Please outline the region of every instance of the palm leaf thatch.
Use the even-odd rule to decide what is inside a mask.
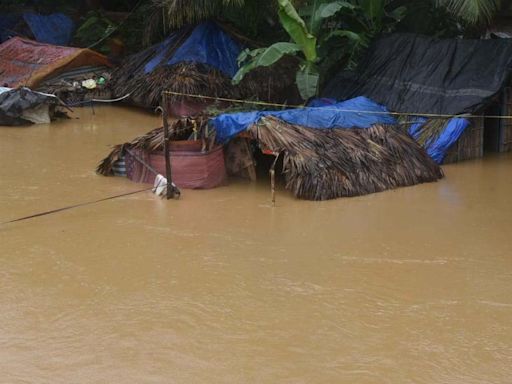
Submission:
[[[422,126],[417,139],[418,144],[425,148],[431,143],[435,142],[440,136],[445,129],[450,120],[449,118],[432,118],[427,120],[423,126]]]
[[[500,8],[501,2],[500,0],[436,0],[437,5],[444,7],[451,13],[465,22],[472,25],[484,23],[485,24],[489,24]]]
[[[249,129],[253,137],[266,147],[275,153],[284,153],[283,170],[287,189],[291,190],[296,197],[311,200],[324,200],[342,197],[363,195],[400,187],[435,181],[443,177],[442,170],[411,137],[398,131],[395,127],[375,125],[368,129],[343,129],[321,130],[307,128],[286,123],[273,117],[266,117]]]
[[[163,10],[167,20],[168,25],[172,27],[180,27],[184,25],[191,24],[215,17],[221,15],[223,11],[233,7],[236,8],[241,8],[246,5],[247,0],[153,0],[153,5],[157,8]]]
[[[163,150],[163,146],[164,132],[163,127],[159,127],[143,135],[137,137],[130,142],[114,146],[112,150],[106,158],[101,161],[96,170],[99,175],[110,176],[114,175],[113,168],[114,164],[119,158],[122,153],[124,148],[133,149],[140,149],[149,152],[158,152]],[[186,118],[172,121],[169,127],[170,139],[174,141],[186,140],[194,131],[198,137],[206,138],[207,134],[207,118],[204,116],[199,116],[192,119]],[[205,148],[208,143],[205,143]]]
[[[295,78],[299,65],[299,61],[294,57],[290,56],[286,56],[270,67],[259,67],[248,73],[240,83],[235,87],[237,96],[243,99],[259,100],[272,103],[289,104],[297,104],[302,100],[295,84]]]
[[[276,103],[295,103],[298,99],[298,93],[295,86],[295,75],[299,62],[294,58],[289,57],[282,59],[272,67],[262,67],[253,71],[238,85],[233,85],[230,77],[213,67],[195,62],[183,62],[172,65],[159,65],[151,73],[146,73],[145,68],[148,61],[158,53],[162,63],[168,62],[191,34],[195,28],[188,26],[179,30],[171,45],[162,49],[161,45],[157,44],[127,58],[121,66],[112,73],[111,85],[115,96],[120,97],[130,94],[132,103],[145,107],[155,107],[160,105],[162,91],[169,91],[185,94],[203,95],[208,97],[235,98],[263,100]],[[234,39],[245,45],[252,43],[225,26],[217,24]],[[188,98],[184,96],[170,96],[170,102],[198,102],[197,98]]]
[[[130,93],[132,101],[137,105],[147,107],[152,107],[160,105],[161,96],[163,91],[170,91],[184,94],[205,95],[211,97],[219,97],[230,98],[235,96],[234,91],[229,78],[217,70],[199,63],[180,63],[175,65],[159,67],[149,74],[137,76],[131,76],[128,69],[123,66],[122,73],[114,73],[115,78],[113,86],[117,95],[121,96]],[[170,102],[186,101],[190,99],[192,101],[198,101],[191,98],[183,96],[170,95]]]
[[[249,128],[250,135],[263,147],[283,156],[283,173],[287,188],[298,198],[312,200],[324,200],[342,197],[357,196],[427,182],[433,182],[443,177],[442,170],[409,135],[402,133],[396,127],[375,125],[367,129],[356,128],[321,130],[292,125],[273,117],[265,117]],[[163,128],[158,128],[125,144],[116,146],[97,168],[97,172],[103,175],[113,175],[112,167],[125,147],[153,152],[162,150],[163,136]],[[210,144],[214,138],[207,134],[208,126],[206,115],[195,119],[184,119],[176,120],[170,125],[174,140],[186,139],[194,129],[199,132],[200,138],[209,136]]]
[[[284,59],[271,68],[261,67],[249,73],[239,85],[233,85],[230,78],[215,68],[199,63],[185,62],[169,66],[160,66],[150,73],[146,75],[143,70],[143,62],[153,54],[145,51],[130,58],[112,74],[112,88],[116,97],[121,97],[127,94],[131,94],[130,99],[136,105],[144,107],[155,107],[160,105],[162,91],[170,91],[185,94],[201,95],[212,97],[259,100],[277,103],[294,103],[298,100],[293,68],[299,64],[292,59]],[[182,96],[170,95],[170,102],[198,102],[196,98]]]

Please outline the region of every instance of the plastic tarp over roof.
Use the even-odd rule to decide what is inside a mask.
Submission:
[[[34,88],[43,80],[50,75],[54,76],[67,70],[84,66],[111,66],[108,60],[105,56],[88,49],[83,49],[50,45],[16,37],[9,40],[0,45],[0,86],[6,85],[13,88],[23,86]]]
[[[71,40],[75,27],[73,21],[67,16],[61,13],[55,13],[46,15],[30,12],[26,12],[22,14],[17,14],[13,13],[0,15],[0,42],[7,40],[16,33],[14,30],[20,21],[23,20],[32,33],[35,40],[40,42],[58,45],[67,45]]]
[[[348,77],[342,72],[328,84],[323,96],[344,99],[362,95],[370,98],[386,106],[393,111],[422,115],[426,113],[443,114],[457,114],[475,111],[501,90],[507,80],[512,63],[512,43],[511,39],[481,40],[440,39],[408,34],[394,34],[379,39],[372,45],[354,77]]]
[[[453,144],[457,142],[470,124],[469,120],[462,118],[452,118],[447,123],[442,133],[436,139],[426,143],[424,146],[429,156],[438,164],[442,164],[447,152]],[[419,137],[424,124],[428,121],[426,118],[419,117],[416,121],[409,129],[409,133],[414,139],[418,140]]]
[[[56,13],[48,15],[44,15],[28,12],[23,14],[23,18],[33,33],[36,40],[40,42],[58,45],[66,45],[70,43],[75,26],[72,20],[62,13]]]
[[[160,46],[156,53],[147,63],[145,67],[145,73],[150,73],[157,67],[163,65],[172,65],[184,62],[192,62],[205,64],[217,69],[232,78],[238,70],[237,58],[242,48],[240,44],[231,38],[223,29],[213,22],[205,22],[196,26],[190,35],[175,51],[169,59],[165,52],[174,45],[177,39],[177,33],[170,35]]]
[[[396,120],[389,114],[386,108],[364,97],[358,97],[353,99],[338,103],[332,104],[317,103],[319,106],[285,110],[279,111],[261,111],[226,114],[222,114],[214,118],[210,121],[216,131],[218,141],[223,143],[229,140],[259,121],[262,117],[269,116],[273,116],[288,123],[316,129],[351,128],[369,128],[373,125],[378,124],[396,124]]]

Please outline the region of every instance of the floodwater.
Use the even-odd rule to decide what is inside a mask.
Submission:
[[[0,383],[371,383],[512,383],[512,155],[503,155],[445,167],[445,181],[361,197],[317,203],[297,200],[284,191],[277,192],[277,207],[271,208],[268,185],[239,182],[210,191],[184,191],[181,201],[164,201],[147,192],[12,224],[0,226]],[[124,142],[159,125],[157,117],[118,107],[76,110],[75,119],[42,126],[0,129],[0,221],[136,190],[142,187],[121,178],[104,178],[94,174],[96,163],[109,152],[109,145]]]

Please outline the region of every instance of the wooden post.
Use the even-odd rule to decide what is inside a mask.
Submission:
[[[271,186],[271,190],[272,206],[275,207],[275,170],[273,169],[270,170]]]
[[[163,142],[164,149],[164,153],[166,173],[167,185],[166,192],[166,196],[167,200],[174,198],[174,189],[172,185],[172,174],[170,157],[169,142],[169,135],[168,112],[168,99],[165,90],[162,94],[162,114],[164,134],[164,144]]]
[[[274,161],[270,169],[269,174],[270,172],[271,186],[271,190],[272,206],[275,207],[276,200],[275,193],[275,167],[280,155],[280,153],[277,153]]]

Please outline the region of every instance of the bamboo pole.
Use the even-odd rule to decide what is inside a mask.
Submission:
[[[167,184],[166,192],[166,196],[167,200],[174,198],[174,189],[172,185],[172,175],[170,154],[169,143],[169,135],[168,112],[168,99],[165,90],[162,94],[162,114],[164,134],[163,141],[164,153],[166,174]]]

